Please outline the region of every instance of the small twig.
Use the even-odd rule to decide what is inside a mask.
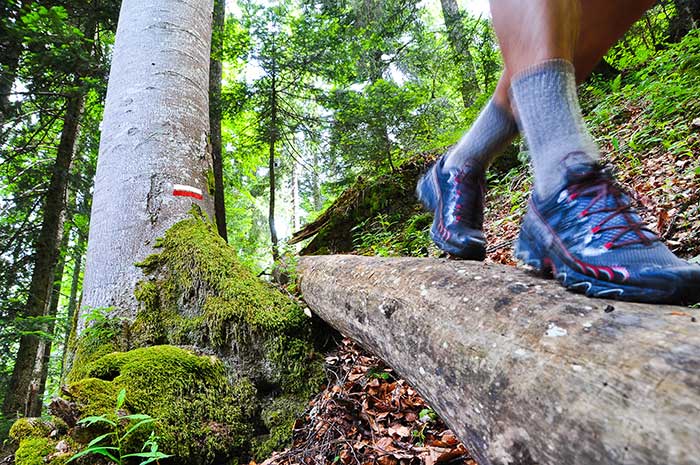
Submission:
[[[507,240],[494,245],[487,248],[486,253],[492,253],[496,251],[510,246],[515,242],[515,238]]]

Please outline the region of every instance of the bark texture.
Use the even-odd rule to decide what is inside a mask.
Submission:
[[[268,162],[269,174],[269,199],[268,220],[272,249],[272,258],[275,263],[279,262],[279,257],[278,239],[275,222],[276,194],[276,161],[275,157],[276,145],[278,134],[277,120],[278,116],[278,102],[276,74],[276,66],[273,60],[269,107],[270,105],[269,150],[269,158]]]
[[[213,168],[214,194],[214,203],[217,231],[224,240],[228,241],[226,224],[225,193],[223,179],[223,159],[221,126],[222,110],[222,101],[221,97],[222,87],[222,64],[223,42],[225,22],[225,0],[214,0],[213,26],[209,84],[210,100],[210,110],[211,144]]]
[[[46,195],[43,208],[42,226],[35,247],[35,259],[26,307],[22,316],[26,318],[37,318],[47,315],[53,283],[54,272],[59,256],[60,237],[62,230],[70,165],[74,155],[84,97],[81,93],[70,97],[67,101],[60,141],[57,150],[52,175]],[[3,406],[3,413],[6,418],[14,418],[18,415],[28,415],[30,406],[30,400],[37,387],[32,385],[32,379],[40,343],[40,337],[32,333],[21,335],[19,347]]]
[[[669,24],[669,34],[672,41],[677,42],[681,40],[688,32],[694,28],[700,27],[700,0],[672,0],[676,10],[675,16],[671,20]]]
[[[134,317],[137,308],[134,292],[135,285],[142,277],[142,272],[133,265],[152,253],[155,240],[175,223],[185,218],[193,202],[197,204],[213,219],[213,200],[207,188],[207,175],[212,168],[208,145],[209,131],[209,65],[213,0],[158,0],[152,1],[124,0],[120,12],[106,101],[95,184],[84,281],[83,310],[91,308],[113,308],[121,317]],[[175,184],[201,189],[203,200],[174,195]]]
[[[409,258],[384,259],[354,256],[302,257],[299,272],[304,300],[322,318],[375,353],[414,384],[464,442],[480,465],[584,464],[685,465],[700,464],[700,327],[687,312],[697,312],[678,307],[646,305],[593,299],[567,292],[557,284],[510,267],[472,262]]]
[[[43,406],[43,400],[46,388],[53,340],[46,338],[42,338],[39,345],[35,363],[32,383],[32,387],[36,386],[36,389],[32,389],[28,402],[29,406],[29,417],[41,417]],[[70,235],[70,227],[64,227],[63,233],[59,249],[59,259],[54,271],[53,284],[46,316],[48,320],[42,330],[51,337],[55,334],[56,319],[60,302],[63,275],[65,268],[66,251]],[[66,225],[70,222],[69,218],[66,222]]]

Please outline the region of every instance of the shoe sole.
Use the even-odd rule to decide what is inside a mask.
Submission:
[[[547,253],[524,227],[522,228],[515,245],[515,255],[517,259],[547,276],[552,276],[562,285],[569,290],[592,297],[647,303],[689,304],[700,300],[700,285],[685,282],[679,277],[674,280],[665,280],[666,288],[643,287],[596,279],[572,268],[557,252],[555,248]]]
[[[432,194],[437,190],[432,178],[432,168],[421,177],[416,188],[416,196],[425,209],[433,213],[434,219],[430,231],[431,240],[437,245],[439,249],[453,256],[468,260],[483,261],[486,256],[486,251],[483,242],[479,239],[475,239],[475,242],[471,243],[467,246],[456,246],[445,240],[438,231],[438,219],[436,213],[439,201],[434,195],[427,195]],[[425,183],[431,184],[425,187]]]

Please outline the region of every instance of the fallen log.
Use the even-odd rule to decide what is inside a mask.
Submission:
[[[413,258],[377,258],[338,255],[302,257],[299,268],[300,283],[305,302],[321,318],[380,357],[415,386],[465,444],[480,465],[554,465],[631,464],[687,465],[700,463],[700,323],[695,322],[696,311],[679,307],[646,305],[588,298],[566,291],[557,284],[512,267],[471,262]]]

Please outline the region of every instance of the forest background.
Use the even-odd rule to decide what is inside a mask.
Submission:
[[[280,269],[292,269],[299,246],[287,243],[293,233],[328,211],[337,218],[347,213],[347,193],[387,191],[362,212],[337,225],[352,243],[344,249],[316,243],[314,251],[345,251],[381,255],[436,255],[428,236],[429,216],[417,209],[411,194],[415,177],[398,175],[424,166],[458,140],[491,95],[502,67],[495,36],[482,2],[473,9],[471,2],[391,0],[257,2],[240,0],[215,24],[213,57],[222,62],[220,97],[212,101],[212,121],[221,123],[221,179],[210,180],[225,208],[217,213],[221,231],[244,264],[260,276],[278,278]],[[79,306],[92,192],[107,79],[119,4],[107,0],[46,1],[4,0],[0,12],[0,404],[7,390],[21,336],[31,333],[41,335],[40,368],[35,375],[39,412],[59,388],[72,317]],[[587,118],[606,156],[620,171],[621,182],[636,189],[645,216],[681,256],[696,260],[700,252],[699,182],[700,176],[700,47],[700,1],[665,0],[649,11],[607,55],[592,78],[580,87]],[[516,144],[497,162],[489,177],[489,235],[493,238],[490,259],[511,264],[508,248],[525,205],[529,184],[526,148]],[[49,309],[39,317],[25,315],[36,263],[42,260],[41,229],[47,221],[61,222],[60,258],[49,279],[53,284]],[[399,189],[386,189],[387,179],[400,184]]]

